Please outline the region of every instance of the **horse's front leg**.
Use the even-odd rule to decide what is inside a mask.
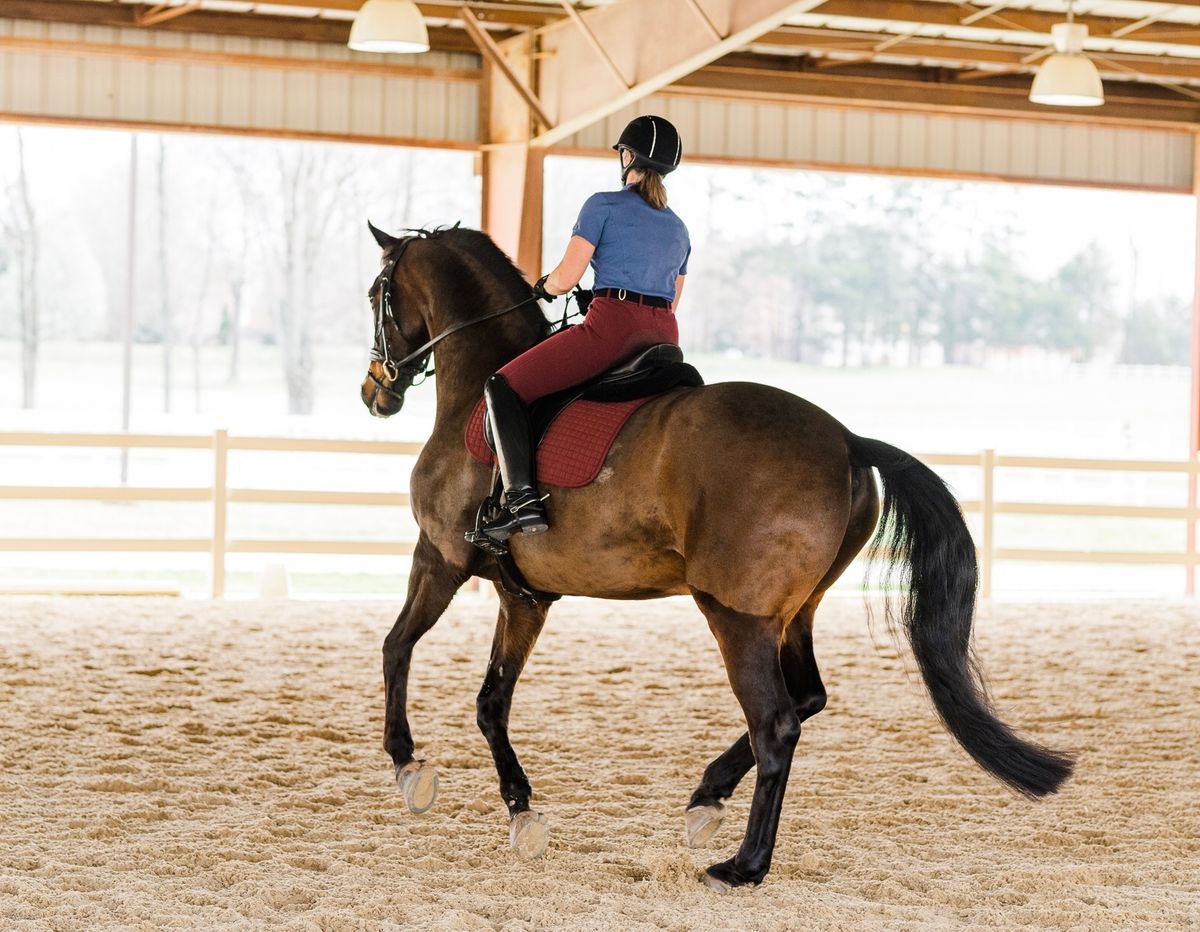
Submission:
[[[477,699],[477,721],[490,747],[499,777],[501,795],[510,813],[510,843],[521,857],[537,858],[545,849],[549,837],[544,817],[530,809],[531,786],[509,741],[508,720],[514,688],[544,624],[549,606],[545,603],[531,604],[498,588],[501,604],[486,676]]]
[[[397,780],[411,812],[420,814],[432,806],[438,789],[435,769],[413,759],[414,745],[406,713],[409,667],[414,646],[442,615],[457,590],[468,577],[466,569],[451,565],[434,546],[423,532],[414,550],[407,600],[383,646],[383,668],[385,688],[385,713],[384,748],[392,759]]]

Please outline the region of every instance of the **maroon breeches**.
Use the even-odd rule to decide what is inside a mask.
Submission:
[[[649,307],[632,301],[596,296],[582,323],[550,336],[501,368],[499,372],[526,404],[545,396],[591,379],[639,351],[657,343],[678,343],[678,330],[673,309]]]

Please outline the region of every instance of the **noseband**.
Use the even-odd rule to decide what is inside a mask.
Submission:
[[[533,294],[516,304],[452,326],[398,361],[391,360],[385,328],[385,320],[392,321],[393,327],[398,330],[393,311],[391,292],[395,269],[407,248],[417,238],[429,238],[429,232],[420,229],[413,235],[400,240],[395,252],[385,265],[377,280],[379,291],[379,305],[375,315],[375,342],[370,354],[370,360],[381,363],[384,376],[391,384],[386,384],[368,369],[368,377],[379,389],[398,402],[403,403],[403,393],[409,385],[418,384],[414,379],[421,374],[423,380],[434,374],[434,369],[427,366],[435,345],[455,332],[478,323],[507,314],[536,300]],[[405,379],[404,389],[396,391],[394,387],[403,375]]]

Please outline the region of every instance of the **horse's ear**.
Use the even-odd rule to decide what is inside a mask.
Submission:
[[[398,242],[396,238],[377,228],[368,220],[368,226],[370,231],[378,244],[382,249],[386,249]]]

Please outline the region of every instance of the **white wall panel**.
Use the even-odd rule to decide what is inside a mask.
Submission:
[[[1040,134],[1036,132],[1034,126],[1027,122],[1013,123],[1010,129],[1009,154],[1011,172],[1019,176],[1032,177],[1037,174],[1037,163]]]
[[[284,72],[260,70],[251,73],[249,86],[251,103],[250,124],[255,129],[268,130],[274,127],[286,126],[284,115]]]
[[[916,115],[914,119],[906,120],[898,120],[897,134],[898,140],[897,165],[909,169],[918,169],[924,167],[928,145],[929,132],[928,119],[921,115]]]
[[[215,125],[221,122],[220,99],[220,68],[196,65],[190,68],[187,82],[183,87],[184,95],[183,108],[184,118],[187,123],[201,125]]]
[[[319,79],[316,74],[294,71],[283,74],[283,122],[289,127],[306,132],[319,132],[319,106],[321,85],[327,76],[323,76]]]
[[[1006,121],[981,121],[982,171],[987,174],[1003,175],[1012,173],[1013,154],[1012,149],[1012,126]]]
[[[922,155],[918,157],[915,164],[909,167],[939,172],[954,171],[956,158],[955,150],[956,138],[956,126],[950,121],[927,116],[926,120]]]
[[[383,113],[386,97],[384,93],[385,80],[380,76],[370,75],[353,75],[351,79],[350,120],[350,135],[370,135],[372,130],[382,127]]]
[[[223,130],[329,135],[336,138],[427,142],[431,144],[475,144],[479,137],[479,82],[455,77],[373,74],[258,63],[150,60],[142,50],[180,49],[184,51],[290,59],[362,63],[473,71],[479,69],[477,55],[449,53],[382,57],[362,55],[340,46],[303,42],[0,19],[0,38],[58,42],[61,48],[32,50],[0,46],[0,115],[57,118]],[[130,57],[115,57],[87,46],[129,46]]]
[[[566,140],[560,149],[600,149],[612,143],[627,120],[637,113],[657,113],[677,123],[684,138],[686,154],[723,160],[741,159],[808,166],[1004,178],[1019,181],[1191,190],[1193,139],[1190,132],[1087,124],[1071,124],[1014,118],[998,118],[720,100],[670,92],[651,97]]]
[[[350,113],[351,85],[350,76],[343,74],[330,74],[317,84],[317,130],[322,133],[338,135],[347,135],[351,132]]]
[[[816,162],[835,163],[843,161],[844,151],[842,134],[843,126],[840,112],[822,109],[814,112],[815,134],[811,158]]]
[[[5,73],[11,77],[12,85],[7,96],[10,101],[9,107],[16,113],[37,113],[42,106],[43,90],[41,60],[36,56],[25,54],[13,54],[10,58],[10,69]]]

